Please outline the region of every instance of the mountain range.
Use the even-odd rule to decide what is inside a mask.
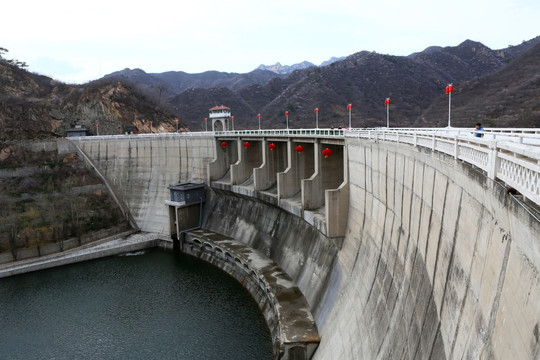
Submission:
[[[453,83],[455,90],[453,100],[456,107],[466,106],[467,111],[455,110],[453,126],[471,126],[478,119],[495,126],[540,126],[540,122],[534,109],[530,110],[525,117],[520,115],[499,117],[497,112],[487,111],[491,104],[467,108],[466,103],[483,103],[485,98],[478,99],[474,92],[467,98],[460,97],[460,93],[487,76],[505,68],[516,59],[528,51],[538,52],[536,45],[540,43],[540,36],[521,44],[503,49],[493,50],[478,42],[467,40],[455,47],[443,47],[433,46],[408,56],[395,56],[373,52],[362,51],[324,66],[313,66],[295,70],[288,74],[279,74],[262,67],[245,74],[209,72],[198,74],[182,74],[182,79],[178,79],[179,72],[148,74],[134,78],[132,74],[140,74],[141,70],[122,70],[120,79],[133,81],[151,93],[156,93],[158,83],[167,89],[167,102],[174,113],[194,130],[204,129],[202,119],[208,116],[208,108],[217,105],[225,105],[231,108],[237,125],[241,128],[254,128],[258,126],[257,114],[261,114],[262,126],[269,128],[285,126],[284,112],[289,111],[290,126],[298,128],[313,127],[315,120],[313,108],[319,108],[319,125],[328,127],[348,125],[346,104],[353,103],[353,127],[370,126],[384,126],[386,122],[384,98],[391,97],[390,116],[392,126],[442,126],[447,124],[447,112],[445,88],[448,83]],[[510,67],[508,81],[521,82],[529,80],[531,74],[521,74],[521,68]],[[115,77],[120,74],[114,73],[109,75]],[[516,102],[516,109],[521,108]]]
[[[311,67],[315,67],[316,65],[312,63],[307,61],[303,61],[303,62],[291,65],[283,65],[279,62],[273,65],[266,65],[262,64],[255,70],[266,70],[271,71],[277,74],[283,75],[287,75],[296,70],[302,70],[307,69]],[[331,57],[330,59],[321,63],[320,66],[326,66],[337,61],[343,60],[346,57]]]
[[[353,103],[352,127],[386,126],[385,98],[391,97],[390,126],[446,126],[448,119],[448,99],[445,93],[446,84],[453,83],[452,106],[452,126],[470,126],[479,121],[490,127],[540,127],[540,83],[540,37],[503,49],[493,50],[478,42],[467,40],[454,47],[433,46],[407,56],[397,56],[364,51],[318,66],[310,66],[306,61],[288,73],[273,72],[288,67],[275,64],[272,71],[266,66],[243,74],[212,71],[196,74],[174,71],[149,74],[140,69],[124,69],[83,85],[66,85],[44,76],[33,74],[0,57],[0,139],[63,136],[65,130],[77,123],[91,128],[100,121],[100,134],[120,133],[125,125],[136,125],[141,132],[150,131],[150,120],[153,124],[153,131],[175,131],[174,119],[179,119],[184,128],[194,131],[204,130],[203,118],[208,117],[208,109],[216,105],[226,105],[232,109],[236,128],[253,129],[258,127],[257,114],[261,114],[262,128],[285,128],[285,111],[289,111],[290,128],[306,128],[315,126],[314,108],[319,108],[319,127],[348,126],[347,104]]]

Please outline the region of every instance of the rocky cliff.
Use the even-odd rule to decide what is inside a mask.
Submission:
[[[101,134],[121,134],[125,125],[135,125],[139,132],[150,132],[150,122],[153,122],[153,132],[176,131],[176,126],[174,121],[178,118],[161,106],[158,99],[153,99],[139,90],[135,85],[111,80],[101,80],[82,85],[66,85],[47,77],[31,73],[0,58],[0,141],[20,139],[30,140],[63,137],[66,130],[80,124],[95,133],[97,123]]]

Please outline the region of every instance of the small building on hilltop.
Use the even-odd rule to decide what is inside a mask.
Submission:
[[[131,135],[138,134],[139,132],[137,127],[133,125],[127,125],[125,126],[123,131],[125,135]]]
[[[83,125],[75,125],[75,127],[66,130],[66,137],[81,137],[90,135],[90,131],[82,126]]]

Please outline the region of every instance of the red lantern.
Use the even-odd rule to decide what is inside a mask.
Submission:
[[[322,150],[322,156],[323,154],[325,158],[327,158],[333,154],[331,153],[333,153],[331,149],[327,148],[326,148]]]
[[[287,110],[285,113],[285,116],[289,116],[289,112]]]
[[[390,98],[386,98],[385,101],[385,106],[388,106],[390,103]]]
[[[204,118],[204,121],[207,122],[208,120],[208,118]]]
[[[221,146],[224,150],[227,146],[227,142],[223,141],[221,144]]]
[[[317,108],[315,108],[314,111],[315,113],[319,113],[319,109]]]
[[[276,144],[272,143],[270,145],[269,143],[269,148],[271,151],[276,149],[277,148]]]
[[[260,118],[261,118],[261,114],[258,114],[257,117]]]
[[[453,84],[449,84],[446,88],[446,94],[449,94],[453,92]]]
[[[298,145],[296,148],[297,153],[300,154],[304,151],[304,147],[302,145]]]
[[[351,110],[352,108],[352,104],[348,104],[347,106],[347,110]]]
[[[231,120],[234,120],[234,116],[231,116]]]
[[[244,142],[243,147],[244,145],[244,148],[248,149],[250,147],[250,143],[248,142]]]

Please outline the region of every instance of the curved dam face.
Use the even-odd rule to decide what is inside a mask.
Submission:
[[[540,223],[507,195],[504,189],[473,169],[449,157],[410,146],[346,138],[349,191],[348,223],[345,237],[339,240],[328,238],[297,216],[264,201],[221,189],[213,189],[206,208],[204,227],[239,240],[263,252],[281,266],[297,284],[306,297],[315,316],[321,339],[314,359],[402,359],[415,358],[454,359],[459,358],[534,359],[540,355],[540,243]],[[175,183],[204,181],[206,165],[215,155],[215,139],[211,137],[172,137],[163,139],[134,138],[128,139],[80,141],[79,145],[113,186],[130,209],[141,230],[168,233],[168,216],[164,202],[169,196],[167,186]]]
[[[401,145],[353,140],[348,142],[350,182],[350,204],[347,234],[334,271],[341,274],[339,294],[326,321],[322,324],[321,335],[325,343],[316,354],[317,359],[365,357],[370,358],[433,358],[437,359],[486,358],[534,358],[539,355],[538,331],[540,315],[539,239],[540,229],[538,220],[506,196],[505,189],[469,167],[445,156]]]

